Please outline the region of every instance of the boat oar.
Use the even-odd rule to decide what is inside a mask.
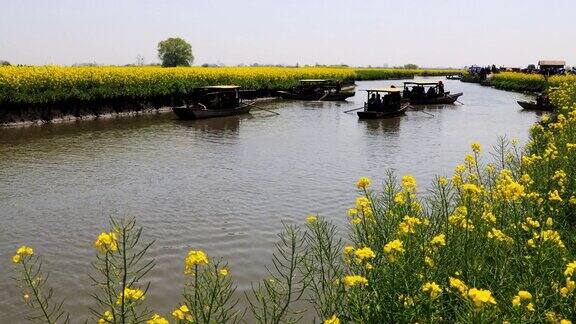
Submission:
[[[276,115],[280,115],[280,114],[274,111],[270,110],[257,106],[253,103],[248,103],[245,105],[258,109],[272,113]]]
[[[360,107],[360,108],[351,109],[351,110],[344,111],[344,113],[348,113],[354,111],[362,109],[364,109],[364,107]]]
[[[462,105],[463,105],[465,104],[461,102],[458,100],[455,101],[459,103]]]
[[[418,110],[416,111],[421,112],[428,115],[432,117],[435,117],[435,115],[428,113],[422,110]],[[411,105],[408,105],[409,108],[417,108]]]
[[[321,98],[316,101],[321,101],[329,95],[331,91],[329,89]]]

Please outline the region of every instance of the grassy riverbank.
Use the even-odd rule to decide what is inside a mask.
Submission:
[[[115,98],[151,98],[155,97],[186,94],[196,87],[219,84],[236,84],[248,89],[286,89],[296,85],[300,79],[331,79],[344,81],[401,78],[408,78],[417,75],[441,75],[457,73],[452,70],[420,70],[386,69],[318,68],[241,67],[205,68],[195,67],[187,68],[135,67],[67,67],[43,66],[41,67],[0,67],[0,104],[32,104],[56,102],[70,100],[90,101]]]
[[[356,184],[358,196],[348,213],[349,224],[343,242],[334,226],[319,215],[302,216],[302,226],[288,226],[280,236],[270,274],[247,293],[247,312],[261,323],[297,321],[303,306],[315,312],[317,319],[328,323],[361,322],[367,323],[412,322],[514,323],[527,322],[567,323],[576,316],[576,238],[574,234],[576,222],[576,161],[572,158],[576,152],[576,82],[566,82],[551,96],[555,105],[561,107],[556,115],[543,117],[531,130],[531,141],[523,148],[514,140],[501,142],[494,152],[485,152],[480,143],[473,143],[468,154],[450,177],[438,177],[425,197],[412,176],[407,175],[398,180],[392,174],[384,185],[372,185],[369,179],[361,178]],[[100,322],[120,322],[124,319],[145,321],[155,316],[155,323],[163,323],[159,317],[171,318],[176,322],[233,322],[240,319],[244,313],[233,296],[235,271],[216,256],[207,256],[200,245],[183,254],[182,267],[186,275],[180,300],[173,300],[174,310],[165,314],[153,315],[154,305],[147,305],[148,282],[145,275],[153,260],[146,256],[146,232],[139,233],[132,222],[115,222],[103,234],[94,233],[96,255],[94,283],[94,311],[79,315]],[[16,252],[12,261],[30,312],[48,322],[66,310],[58,308],[58,299],[44,299],[49,293],[46,274],[34,274],[39,264],[33,264],[42,248],[21,247]],[[56,312],[44,312],[55,306]]]
[[[453,69],[409,69],[387,68],[364,68],[360,69],[355,69],[356,75],[356,80],[373,80],[396,79],[403,79],[412,78],[415,76],[441,76],[458,74],[463,72],[463,70]]]
[[[491,85],[499,89],[514,91],[519,91],[540,92],[551,86],[558,86],[565,82],[576,82],[576,75],[566,75],[552,76],[547,79],[543,76],[539,74],[530,74],[515,72],[504,72],[502,73],[493,74],[490,80]]]

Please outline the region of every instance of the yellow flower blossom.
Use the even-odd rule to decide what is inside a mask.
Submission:
[[[22,246],[21,246],[17,249],[16,254],[21,255],[33,255],[34,253],[32,248],[24,245]]]
[[[500,195],[507,200],[511,201],[515,201],[525,196],[524,186],[517,182],[513,179],[511,171],[507,169],[503,169],[500,173],[497,180],[496,187],[496,192]]]
[[[350,276],[345,276],[344,281],[345,286],[348,287],[353,287],[357,285],[363,286],[368,284],[368,280],[364,277],[359,275],[348,275]]]
[[[105,311],[102,317],[98,320],[98,324],[111,323],[113,322],[114,318],[113,314],[109,311]]]
[[[453,226],[463,228],[461,229],[466,229],[470,230],[474,229],[474,225],[470,219],[467,219],[468,211],[466,207],[464,206],[460,206],[456,208],[456,209],[448,218],[449,223]]]
[[[350,208],[349,210],[348,208],[347,214],[348,212],[348,216],[353,217],[357,215],[358,214],[358,210],[355,208]]]
[[[493,213],[489,211],[485,211],[481,216],[482,217],[480,218],[489,223],[496,223],[496,218],[494,214]]]
[[[193,274],[196,265],[205,265],[209,263],[208,257],[207,256],[204,252],[200,250],[196,251],[197,250],[190,250],[185,260],[185,274]]]
[[[227,268],[223,268],[219,270],[219,274],[224,277],[228,276],[229,274],[229,270]]]
[[[451,277],[449,277],[449,283],[450,287],[457,289],[459,292],[463,297],[466,297],[468,292],[468,286],[461,280],[457,278]]]
[[[466,183],[462,185],[462,190],[467,194],[473,198],[480,196],[482,192],[482,188],[474,184],[470,183]]]
[[[362,219],[358,217],[356,217],[352,219],[351,222],[352,224],[357,225],[361,223],[362,221]]]
[[[548,199],[552,202],[562,202],[562,199],[559,194],[558,190],[554,190],[549,192]]]
[[[440,177],[438,180],[439,185],[442,186],[447,186],[449,182],[447,178],[445,177]]]
[[[399,192],[395,195],[394,200],[394,202],[401,205],[405,204],[406,200],[405,201],[405,196],[403,192]]]
[[[151,319],[146,322],[148,324],[169,324],[169,321],[164,318],[158,314],[154,314],[151,318]]]
[[[116,233],[112,232],[109,233],[103,232],[97,238],[94,244],[97,249],[101,252],[103,253],[110,252],[114,252],[118,249]]]
[[[317,221],[317,217],[313,215],[309,215],[306,219],[307,222],[311,224]]]
[[[422,292],[428,293],[431,299],[435,299],[441,294],[443,290],[437,283],[433,282],[429,282],[424,284],[421,288]]]
[[[477,154],[481,152],[481,147],[480,143],[476,142],[475,142],[471,144],[471,148],[473,151],[473,152]]]
[[[564,275],[568,277],[572,277],[574,273],[576,270],[576,261],[571,261],[573,262],[568,263],[564,272]]]
[[[398,230],[400,234],[414,234],[416,231],[416,227],[419,225],[423,224],[422,220],[416,217],[405,216],[402,221],[399,225],[399,230]]]
[[[354,247],[352,246],[348,246],[350,245],[344,247],[344,254],[349,254],[354,251]]]
[[[324,321],[324,324],[340,324],[340,321],[338,317],[334,314],[333,316],[329,318]]]
[[[118,297],[116,304],[121,305],[122,303],[122,298],[124,295],[124,300],[125,302],[141,300],[145,298],[144,293],[145,292],[138,288],[134,289],[126,287],[124,290],[123,294],[121,293]]]
[[[405,250],[402,241],[398,239],[392,241],[387,243],[384,247],[384,252],[386,253],[387,257],[390,262],[395,262],[399,256],[403,254]]]
[[[354,251],[354,254],[357,261],[360,262],[371,259],[375,258],[376,255],[375,254],[369,247],[363,247],[365,248],[358,249]]]
[[[402,185],[405,191],[411,193],[415,193],[417,188],[417,186],[415,178],[411,175],[404,175],[402,178]]]
[[[471,288],[468,292],[468,296],[472,301],[473,302],[476,309],[478,309],[483,307],[487,304],[489,304],[496,305],[497,303],[492,294],[489,290],[479,289],[475,288]]]
[[[573,292],[576,287],[576,282],[575,282],[570,278],[566,278],[566,285],[559,290],[560,294],[562,297],[566,297]]]
[[[365,177],[360,177],[356,184],[356,187],[359,189],[366,189],[370,186],[371,182],[369,178]]]
[[[441,247],[446,245],[445,235],[443,234],[439,234],[432,238],[432,239],[430,244],[434,247],[436,248]]]
[[[569,200],[569,203],[573,205],[576,205],[576,198],[575,196],[571,196]]]
[[[173,317],[179,320],[183,320],[192,321],[192,317],[188,308],[187,305],[183,304],[178,308],[173,311],[172,314]]]
[[[429,267],[434,267],[435,264],[433,259],[431,257],[427,256],[425,256],[424,261],[425,264]]]
[[[12,257],[12,262],[16,264],[19,263],[20,263],[21,259],[21,255],[17,254]]]
[[[502,242],[509,244],[511,244],[515,241],[513,239],[500,230],[495,228],[492,228],[487,234],[487,238],[493,239],[497,241]]]

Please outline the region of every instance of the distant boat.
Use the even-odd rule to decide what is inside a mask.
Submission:
[[[447,74],[446,79],[453,80],[459,80],[461,79],[461,75],[448,75]]]
[[[525,110],[530,110],[547,111],[551,111],[553,110],[553,106],[549,104],[547,105],[539,104],[535,102],[521,101],[517,101],[518,104]]]
[[[319,79],[306,79],[304,80],[300,80],[300,84],[289,91],[277,91],[277,95],[283,99],[298,100],[329,101],[342,101],[355,95],[355,84],[344,85],[342,86],[338,83],[331,80]]]
[[[440,94],[439,86],[441,82],[414,82],[404,82],[403,100],[411,102],[409,104],[418,105],[449,104],[452,104],[457,101],[459,97],[463,95],[463,92],[452,94],[448,91]],[[433,96],[429,95],[427,89],[433,88]],[[412,90],[408,89],[412,86]]]
[[[402,102],[401,91],[399,88],[377,88],[367,90],[367,102],[364,103],[364,111],[358,111],[357,114],[360,119],[377,119],[390,118],[403,115],[409,106],[408,102]],[[380,100],[380,93],[384,93],[383,97]]]
[[[226,85],[222,86],[212,86],[196,89],[193,93],[190,99],[185,100],[185,104],[181,106],[171,108],[180,119],[185,120],[204,119],[208,118],[221,117],[248,113],[251,109],[251,105],[242,103],[239,92],[240,86]]]

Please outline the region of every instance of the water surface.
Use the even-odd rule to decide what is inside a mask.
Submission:
[[[477,85],[446,80],[446,90],[465,93],[460,99],[464,104],[421,108],[402,117],[386,120],[359,121],[356,115],[342,112],[362,105],[366,93],[362,91],[345,103],[285,101],[265,104],[265,108],[277,111],[280,115],[254,110],[251,115],[199,121],[183,122],[168,114],[0,130],[0,295],[0,312],[6,322],[23,322],[21,296],[11,279],[10,257],[19,244],[29,244],[44,258],[45,270],[51,272],[50,284],[56,288],[56,295],[66,298],[66,308],[84,319],[91,301],[86,295],[91,291],[87,275],[95,253],[92,242],[104,228],[110,216],[134,216],[145,229],[144,239],[157,241],[150,252],[158,264],[149,277],[152,284],[147,300],[154,310],[167,314],[176,303],[183,283],[183,260],[189,248],[204,249],[211,256],[221,256],[229,261],[231,272],[242,292],[264,277],[264,267],[270,260],[273,245],[282,222],[299,223],[310,213],[320,213],[340,225],[345,225],[345,212],[355,198],[354,182],[360,176],[370,176],[377,185],[381,183],[387,169],[414,174],[424,188],[437,175],[448,175],[468,151],[471,142],[479,140],[488,150],[501,135],[526,141],[529,126],[538,118],[536,113],[522,111],[515,101],[526,97],[521,94],[501,91]],[[401,85],[400,81],[358,82],[358,90],[392,84]]]

